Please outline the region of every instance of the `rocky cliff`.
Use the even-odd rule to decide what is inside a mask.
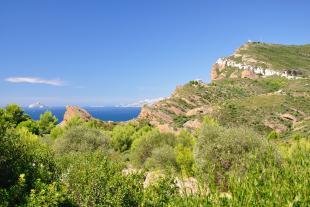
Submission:
[[[63,126],[67,123],[73,118],[79,118],[85,121],[89,121],[93,119],[93,117],[84,109],[77,106],[66,106],[66,111],[64,115],[63,121],[58,125]]]
[[[279,76],[291,79],[296,79],[309,76],[310,70],[310,45],[298,46],[293,46],[269,44],[257,42],[250,42],[237,49],[233,55],[218,59],[212,68],[211,76],[212,80],[216,80],[228,78],[254,78],[274,76]]]
[[[176,132],[182,129],[194,130],[201,125],[205,117],[216,119],[221,125],[230,126],[248,126],[260,133],[265,134],[273,130],[282,133],[300,132],[301,133],[309,133],[310,129],[309,119],[310,115],[310,81],[309,77],[310,65],[310,46],[293,46],[273,45],[262,43],[247,43],[240,48],[231,56],[219,59],[213,66],[212,71],[212,83],[208,84],[201,81],[192,81],[182,86],[177,87],[171,96],[150,106],[144,106],[137,120],[146,120],[152,125],[157,127],[162,131],[169,131]]]

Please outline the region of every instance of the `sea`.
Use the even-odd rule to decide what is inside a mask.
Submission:
[[[112,121],[116,122],[127,121],[136,118],[139,114],[141,110],[141,107],[81,107],[86,110],[94,117],[101,120],[106,121]],[[30,108],[26,107],[22,109],[28,114],[29,114],[32,119],[37,120],[39,119],[41,114],[42,114],[46,111],[51,111],[53,115],[57,117],[59,124],[63,119],[64,114],[67,108],[63,107],[56,107],[34,108]]]

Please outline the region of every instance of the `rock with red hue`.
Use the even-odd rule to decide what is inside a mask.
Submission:
[[[79,118],[85,121],[89,121],[93,119],[93,118],[85,109],[81,108],[78,106],[66,106],[66,111],[64,115],[63,121],[60,124],[60,126],[64,126],[67,123],[73,118]]]

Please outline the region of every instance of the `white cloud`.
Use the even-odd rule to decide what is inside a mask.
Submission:
[[[6,78],[5,81],[13,83],[22,83],[39,84],[44,84],[56,86],[62,86],[63,84],[63,82],[61,80],[57,79],[50,79],[52,80],[45,79],[34,77],[8,77],[10,78]]]

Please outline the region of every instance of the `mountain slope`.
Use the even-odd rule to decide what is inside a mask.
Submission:
[[[280,133],[289,134],[295,132],[309,135],[310,99],[310,81],[307,76],[309,69],[310,59],[307,59],[307,53],[302,53],[299,61],[299,55],[295,55],[295,61],[298,67],[293,67],[293,63],[287,63],[287,68],[296,68],[294,73],[286,71],[289,69],[281,69],[280,64],[284,56],[293,57],[292,51],[308,51],[309,46],[301,46],[301,50],[296,49],[297,46],[282,46],[259,43],[248,43],[249,46],[243,46],[237,50],[237,54],[243,54],[239,61],[246,60],[237,64],[244,65],[248,65],[252,57],[252,67],[263,67],[254,65],[253,57],[255,53],[259,59],[256,64],[263,62],[267,66],[280,74],[269,75],[258,74],[253,70],[232,68],[233,72],[230,74],[221,75],[210,84],[208,84],[198,81],[192,81],[182,86],[178,87],[170,97],[156,103],[151,106],[144,106],[138,120],[146,120],[163,131],[177,131],[183,128],[187,128],[192,130],[200,126],[204,117],[206,116],[217,119],[220,124],[226,126],[233,126],[244,125],[253,128],[261,134],[266,134],[273,130]],[[244,53],[244,47],[250,47],[250,52]],[[278,51],[275,55],[272,49],[265,48],[275,47]],[[231,76],[236,70],[241,76]],[[230,60],[236,57],[235,55],[223,59]],[[271,61],[267,61],[264,57],[272,57]],[[227,71],[227,65],[221,72]],[[247,76],[244,75],[244,71],[248,72]]]
[[[233,55],[224,58],[220,58],[213,66],[212,71],[212,80],[227,78],[232,78],[245,77],[256,78],[260,76],[269,76],[276,75],[285,77],[291,79],[295,78],[308,77],[310,76],[310,45],[302,45],[298,46],[294,45],[289,45],[269,44],[257,42],[252,42],[244,45],[237,49]]]

